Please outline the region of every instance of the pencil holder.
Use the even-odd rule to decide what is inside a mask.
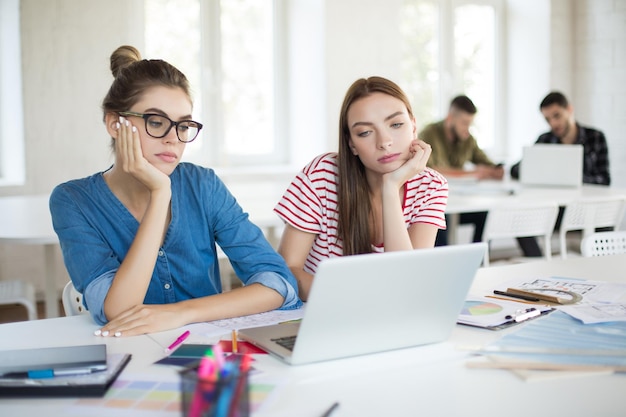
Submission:
[[[182,412],[183,417],[249,417],[249,395],[248,372],[233,368],[233,372],[221,375],[213,375],[209,377],[199,377],[197,365],[180,371]]]

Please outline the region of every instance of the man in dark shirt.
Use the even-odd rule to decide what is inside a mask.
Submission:
[[[583,164],[583,183],[591,184],[610,185],[610,180],[608,148],[605,136],[601,131],[588,127],[583,126],[576,122],[573,107],[561,92],[551,92],[541,101],[540,110],[552,130],[539,136],[536,143],[559,144],[583,144],[584,159]],[[541,256],[541,250],[534,238],[519,238],[518,241],[525,256]],[[511,178],[519,178],[520,164],[519,162],[511,167]],[[557,230],[560,224],[563,211],[561,208],[557,222]]]
[[[582,144],[584,151],[583,174],[583,182],[590,184],[610,185],[610,178],[608,152],[608,147],[604,134],[598,130],[580,125],[575,121],[573,107],[561,92],[551,92],[541,102],[540,109],[552,131],[541,134],[535,143],[562,144]],[[511,176],[519,179],[519,162],[511,167]]]

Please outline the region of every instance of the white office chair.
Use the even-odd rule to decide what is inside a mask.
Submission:
[[[621,196],[607,197],[587,198],[583,200],[575,201],[566,205],[560,227],[559,235],[561,256],[563,258],[567,258],[567,247],[566,236],[569,231],[583,230],[583,238],[595,232],[595,228],[611,227],[618,228],[623,217],[626,200]]]
[[[35,293],[34,287],[29,283],[19,280],[12,280],[10,281],[0,281],[0,305],[20,304],[24,306],[27,312],[28,320],[37,320],[37,315]]]
[[[626,231],[608,231],[606,232],[597,232],[583,238],[581,242],[581,254],[585,257],[601,256],[626,253]]]
[[[554,203],[547,203],[539,205],[529,205],[525,204],[500,206],[492,208],[488,212],[482,239],[483,241],[488,243],[497,239],[525,237],[543,237],[544,243],[544,251],[546,259],[551,259],[551,238],[558,213],[558,206]],[[489,251],[487,251],[484,261],[484,266],[489,266]]]
[[[65,285],[62,295],[62,302],[65,313],[66,316],[70,316],[82,314],[88,314],[88,310],[84,306],[82,302],[82,294],[77,291],[73,285],[71,281]]]

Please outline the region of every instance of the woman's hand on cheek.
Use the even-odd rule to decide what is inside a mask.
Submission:
[[[179,310],[177,304],[157,304],[153,305],[138,305],[122,313],[94,333],[98,336],[111,337],[132,336],[162,331],[180,327],[187,324]]]
[[[119,121],[118,134],[115,145],[117,159],[120,164],[123,171],[130,174],[151,190],[155,190],[166,186],[170,187],[170,181],[169,177],[154,166],[144,157],[141,144],[139,133],[136,127],[130,123],[127,119],[120,117]]]
[[[427,162],[431,154],[432,150],[430,145],[423,141],[417,139],[410,143],[409,154],[409,159],[401,166],[396,170],[388,174],[391,180],[395,181],[398,185],[398,187],[402,186],[406,181],[423,171],[426,167]]]
[[[414,167],[415,174],[421,173],[426,167],[427,163],[432,151],[431,145],[421,140],[417,139],[411,143],[410,152],[412,153],[412,157],[406,163],[412,163]]]

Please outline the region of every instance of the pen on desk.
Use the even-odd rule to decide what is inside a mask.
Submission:
[[[339,402],[335,402],[323,413],[321,417],[330,417],[333,413],[339,406]]]
[[[237,338],[237,330],[232,330],[231,337],[231,349],[232,353],[236,354],[238,353]]]
[[[520,303],[528,304],[532,305],[536,305],[536,303],[535,302],[520,300],[522,299],[516,300],[511,300],[511,298],[503,296],[489,295],[484,296],[487,298],[498,299],[496,300],[514,301]]]
[[[185,341],[190,334],[190,333],[189,329],[183,333],[169,346],[165,349],[165,352],[169,353],[179,346],[181,344]]]
[[[526,295],[518,294],[514,294],[509,292],[497,290],[494,290],[493,293],[497,295],[503,295],[508,297],[521,299],[523,300],[537,302],[541,301],[541,299],[534,297]]]
[[[13,372],[2,374],[0,376],[1,378],[18,379],[46,379],[56,377],[65,376],[84,375],[93,373],[105,369],[95,368],[68,368],[64,369],[44,369],[30,370],[22,372]]]

